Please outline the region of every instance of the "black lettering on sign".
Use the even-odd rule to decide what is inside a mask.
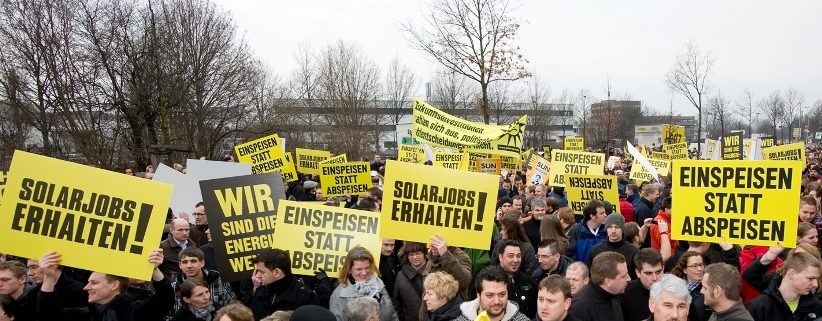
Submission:
[[[397,221],[467,230],[483,231],[482,220],[484,215],[487,193],[461,190],[455,192],[443,194],[441,198],[437,198],[436,192],[432,192],[433,196],[428,199],[423,192],[417,199],[413,197],[416,193],[411,194],[403,193],[400,187],[395,191],[395,195],[400,195],[391,203],[392,210],[391,220]],[[453,200],[446,202],[436,201],[447,199],[447,195],[464,195],[460,191],[472,194],[470,201]],[[477,206],[474,208],[474,194],[477,194]]]
[[[316,271],[322,269],[330,275],[335,275],[341,267],[345,259],[345,255],[329,254],[317,253],[298,251],[291,251],[289,255],[292,261],[292,269],[296,269],[301,268],[312,271]]]
[[[705,217],[686,215],[684,223],[681,227],[680,232],[681,235],[712,237],[720,238],[724,237],[728,238],[770,241],[783,241],[785,233],[785,221],[752,219],[718,216]]]

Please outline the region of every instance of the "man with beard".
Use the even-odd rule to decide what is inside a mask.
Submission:
[[[741,288],[739,271],[734,267],[725,263],[715,263],[706,267],[702,280],[702,287],[701,291],[704,296],[704,304],[710,308],[713,312],[708,321],[727,321],[731,319],[753,321],[754,319],[745,308],[740,297],[740,290]]]
[[[478,315],[485,314],[490,321],[530,321],[525,315],[519,312],[516,304],[508,300],[508,285],[510,281],[509,277],[503,269],[498,266],[489,266],[484,269],[476,276],[475,284],[477,299],[461,304],[460,309],[463,314],[454,321],[472,321],[476,319]]]

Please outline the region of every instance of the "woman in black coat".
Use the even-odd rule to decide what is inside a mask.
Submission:
[[[172,321],[212,321],[215,311],[220,307],[215,307],[211,299],[211,295],[208,286],[202,281],[197,281],[189,279],[181,283],[180,291],[181,309],[173,316]]]

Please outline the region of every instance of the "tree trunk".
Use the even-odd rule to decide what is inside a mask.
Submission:
[[[490,115],[488,109],[488,98],[487,94],[488,84],[486,83],[482,83],[481,86],[482,97],[480,103],[480,108],[483,118],[485,124],[489,124],[490,122]]]

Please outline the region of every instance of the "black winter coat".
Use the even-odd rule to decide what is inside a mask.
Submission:
[[[572,303],[570,309],[570,314],[582,321],[598,321],[602,320],[617,321],[624,321],[620,303],[620,298],[606,291],[599,286],[593,283],[589,283],[572,298]]]
[[[822,304],[811,294],[801,296],[796,311],[792,312],[778,289],[782,281],[782,277],[777,277],[772,281],[770,286],[761,295],[750,301],[747,307],[748,310],[755,320],[760,321],[792,321],[807,321],[816,320],[822,316]]]
[[[397,275],[396,281],[394,285],[393,297],[395,301],[395,308],[400,321],[419,321],[420,315],[420,308],[422,304],[423,286],[423,277],[421,273],[425,266],[416,271],[410,264],[404,263],[401,270]]]
[[[292,275],[288,275],[282,279],[261,287],[255,291],[247,305],[253,312],[256,320],[260,320],[276,311],[285,310],[294,310],[304,305],[318,305],[318,299],[314,292],[307,286],[301,283]]]
[[[457,295],[435,311],[425,313],[425,321],[451,321],[461,316],[463,312],[460,310],[460,306],[464,301]]]
[[[156,293],[146,300],[133,300],[129,294],[118,294],[109,304],[109,308],[115,312],[118,321],[156,321],[163,320],[165,316],[172,307],[175,299],[173,290],[167,277],[162,280],[152,282]],[[97,304],[90,304],[83,308],[59,308],[56,292],[41,292],[38,296],[38,310],[39,320],[82,321],[102,321],[104,313]]]

